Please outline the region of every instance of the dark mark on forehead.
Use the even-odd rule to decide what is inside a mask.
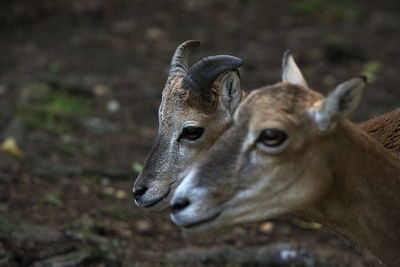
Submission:
[[[166,88],[167,92],[166,106],[178,111],[182,111],[186,108],[191,108],[196,109],[203,113],[207,114],[211,114],[216,112],[218,101],[219,83],[214,83],[212,87],[208,93],[200,93],[197,91],[193,91],[182,88],[182,77],[175,77],[169,81]]]

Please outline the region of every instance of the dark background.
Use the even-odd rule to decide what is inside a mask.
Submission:
[[[363,266],[364,262],[349,244],[325,228],[288,216],[265,223],[247,224],[220,230],[216,233],[185,235],[169,221],[168,213],[147,213],[132,205],[131,189],[134,179],[151,147],[157,128],[157,110],[172,54],[177,45],[188,39],[199,39],[203,44],[192,57],[192,62],[208,55],[229,54],[241,57],[245,63],[241,70],[243,87],[250,89],[280,81],[281,55],[289,47],[312,88],[325,93],[341,81],[359,74],[366,74],[370,80],[360,106],[353,116],[354,121],[361,121],[397,108],[400,98],[399,83],[400,3],[396,0],[375,1],[273,0],[180,0],[153,1],[137,0],[51,0],[2,0],[0,4],[0,128],[1,141],[0,164],[0,266],[49,266],[56,263],[60,266],[131,266],[184,265],[188,262],[235,265],[246,262],[253,265],[270,262],[288,246],[296,266],[317,266],[314,261],[323,266]],[[271,258],[259,259],[253,254],[264,248],[271,252]]]

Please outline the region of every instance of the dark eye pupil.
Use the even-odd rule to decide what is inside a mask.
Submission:
[[[272,147],[281,145],[286,139],[287,137],[286,133],[278,129],[266,129],[260,134],[259,141],[263,143],[265,145]]]
[[[179,139],[195,140],[200,138],[202,135],[204,131],[204,128],[191,126],[189,126],[184,128],[183,129],[181,135],[180,134]]]

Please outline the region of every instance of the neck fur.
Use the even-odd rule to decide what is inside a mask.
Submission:
[[[327,156],[329,161],[329,171],[333,181],[327,193],[313,206],[299,213],[308,218],[322,223],[340,233],[354,244],[362,253],[367,255],[371,253],[390,266],[400,266],[400,162],[397,157],[364,132],[346,120],[336,128],[334,135],[342,141],[340,146],[334,145]]]

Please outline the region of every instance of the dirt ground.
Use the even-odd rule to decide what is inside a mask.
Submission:
[[[134,206],[131,191],[135,177],[152,145],[157,128],[157,110],[171,55],[178,44],[189,39],[197,39],[203,43],[193,57],[192,62],[209,55],[229,54],[241,57],[245,62],[241,70],[243,85],[248,90],[279,81],[281,55],[289,47],[313,89],[326,93],[338,82],[359,74],[366,74],[370,80],[360,107],[352,118],[356,121],[361,121],[397,108],[400,97],[399,83],[400,55],[400,3],[395,0],[376,1],[272,0],[167,0],[163,1],[127,0],[15,1],[7,0],[0,3],[0,131],[3,144],[0,156],[0,266],[181,266],[206,264],[235,266],[241,263],[227,260],[215,261],[206,257],[199,260],[175,260],[171,254],[186,248],[217,248],[223,246],[245,249],[266,245],[288,244],[301,247],[324,263],[317,265],[298,264],[293,266],[365,266],[365,262],[347,242],[328,229],[287,216],[270,221],[236,226],[213,233],[189,235],[183,233],[169,221],[168,212],[148,213]],[[22,154],[4,143],[7,138],[16,141]]]

